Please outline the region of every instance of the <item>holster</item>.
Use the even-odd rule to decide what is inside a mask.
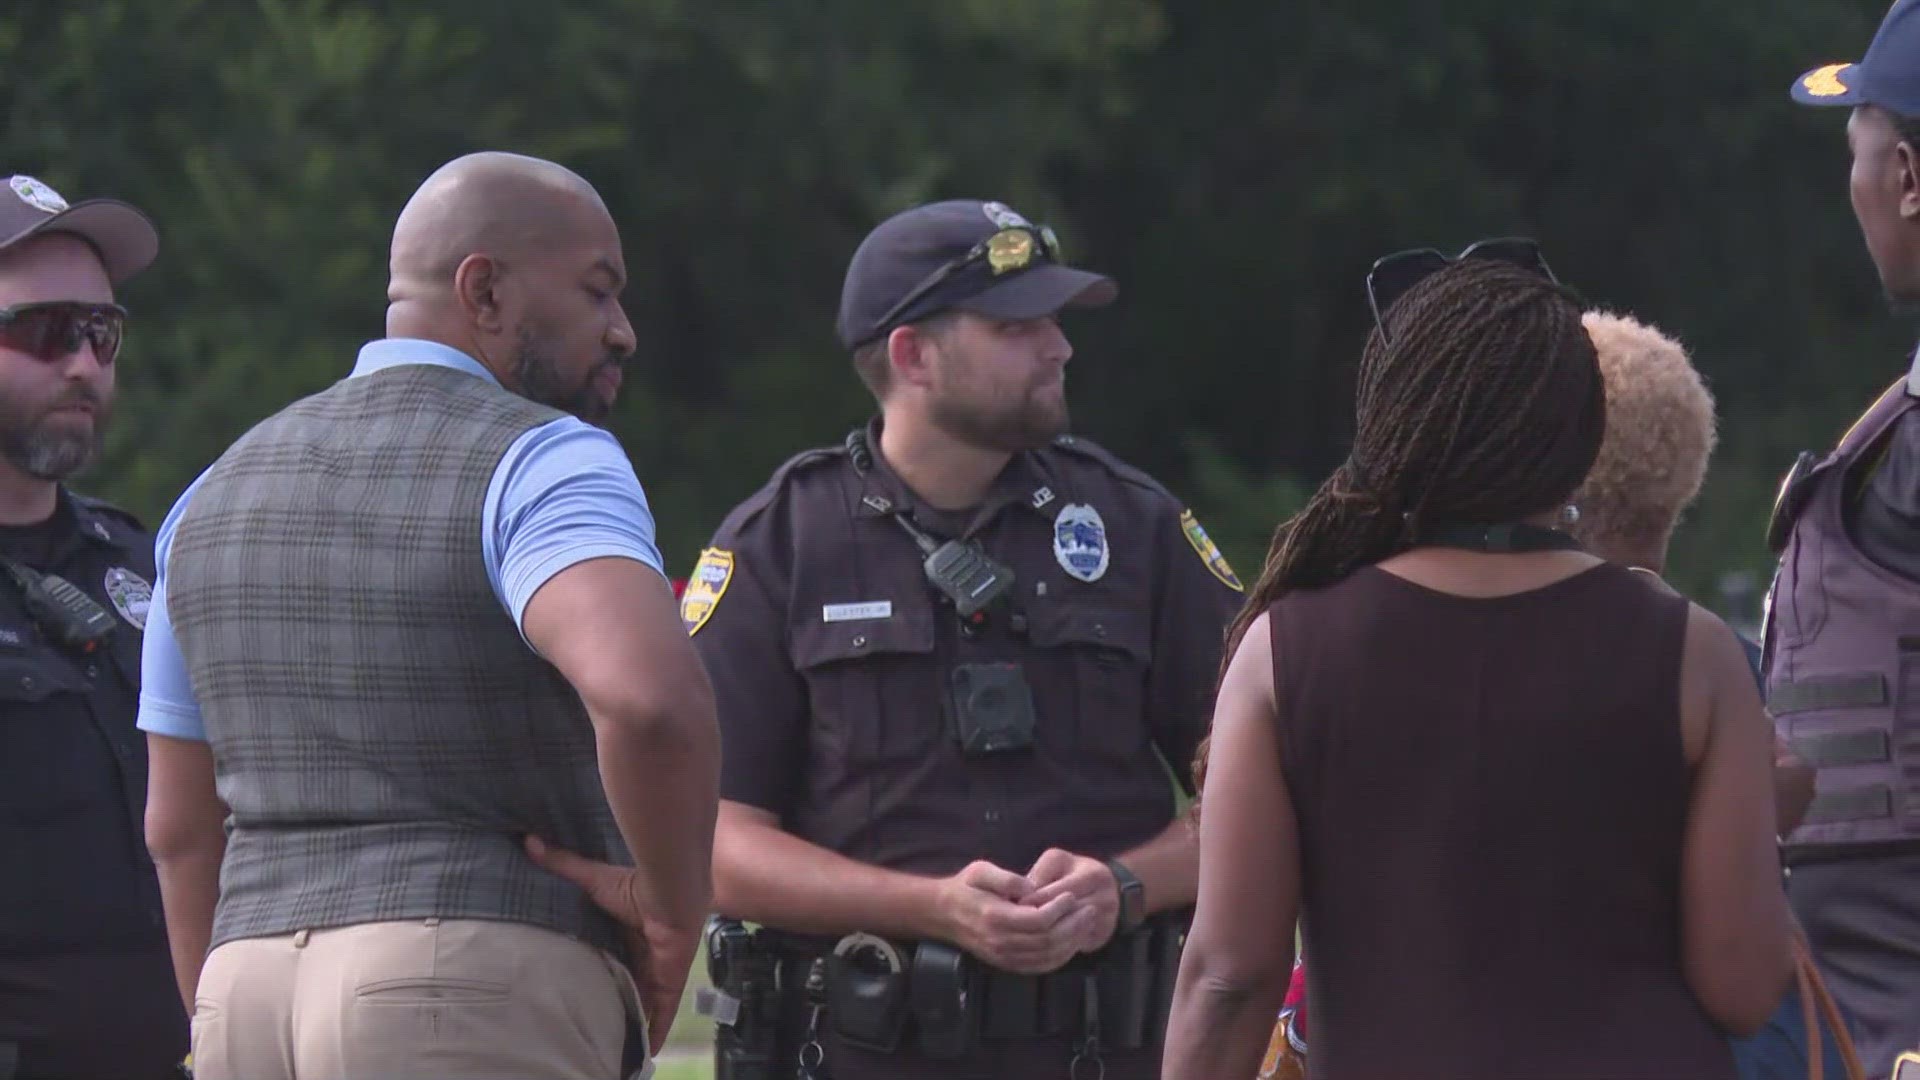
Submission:
[[[1160,1044],[1171,1009],[1172,992],[1187,928],[1187,917],[1157,916],[1133,931],[1119,936],[1096,954],[1080,957],[1060,970],[1043,976],[1026,976],[990,970],[983,975],[980,1035],[988,1040],[1087,1035],[1086,999],[1088,979],[1093,981],[1100,1045],[1118,1049],[1137,1049]]]

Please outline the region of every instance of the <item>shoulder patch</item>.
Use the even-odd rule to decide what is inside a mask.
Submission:
[[[706,548],[701,554],[696,566],[687,581],[680,600],[680,614],[690,636],[698,632],[710,618],[727,589],[734,571],[734,557],[732,552],[717,548]]]
[[[1182,512],[1180,522],[1183,533],[1190,544],[1216,578],[1235,591],[1244,593],[1245,589],[1221,552],[1189,509]]]

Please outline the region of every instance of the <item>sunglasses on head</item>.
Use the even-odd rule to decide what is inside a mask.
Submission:
[[[872,329],[879,330],[890,325],[895,318],[909,309],[953,275],[982,260],[986,261],[995,276],[1024,269],[1042,259],[1058,263],[1063,261],[1058,240],[1050,227],[1031,228],[1020,226],[1010,226],[999,230],[975,245],[967,252],[943,265],[925,278],[872,324]]]
[[[127,311],[118,305],[61,301],[52,301],[0,309],[0,346],[32,356],[41,361],[50,363],[62,360],[79,350],[83,340],[91,343],[96,360],[103,366],[112,364],[122,342]]]
[[[1481,239],[1450,258],[1434,248],[1411,249],[1390,254],[1376,260],[1366,278],[1368,297],[1374,321],[1385,342],[1389,337],[1382,315],[1400,298],[1426,278],[1450,265],[1470,259],[1489,259],[1510,264],[1542,276],[1556,285],[1560,283],[1546,262],[1537,241],[1521,237]]]

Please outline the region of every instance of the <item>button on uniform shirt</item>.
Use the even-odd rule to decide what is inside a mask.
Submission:
[[[1241,603],[1241,586],[1202,528],[1160,484],[1091,443],[1066,436],[1053,445],[1016,456],[975,511],[943,514],[921,504],[875,453],[863,474],[844,448],[800,454],[724,521],[685,587],[681,610],[715,688],[723,741],[721,797],[773,812],[797,836],[870,864],[911,872],[949,873],[980,857],[1022,872],[1050,846],[1098,857],[1119,854],[1164,830],[1176,808],[1172,777],[1189,786],[1193,754],[1207,727],[1225,626]],[[957,663],[1017,664],[1031,689],[1037,725],[1032,746],[972,759],[963,756],[956,731],[952,673]],[[898,511],[938,540],[971,538],[1015,574],[1011,592],[978,625],[962,619],[925,579],[922,550],[893,517]]]
[[[601,557],[626,557],[661,571],[653,518],[643,490],[623,449],[611,434],[570,416],[534,428],[514,441],[497,466],[487,489],[481,533],[473,539],[481,547],[490,583],[504,608],[519,626],[528,600],[552,577],[574,564]],[[195,480],[164,520],[155,545],[157,571],[145,643],[138,727],[164,736],[205,741],[201,713],[166,610],[166,561],[173,534],[198,485]],[[486,368],[464,353],[436,343],[412,339],[385,339],[366,344],[350,377],[359,377],[402,364],[429,364],[455,369],[482,379],[498,382]]]

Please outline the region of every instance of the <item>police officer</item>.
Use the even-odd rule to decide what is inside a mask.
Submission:
[[[1816,795],[1803,824],[1786,839],[1789,893],[1835,996],[1852,1019],[1863,1065],[1870,1076],[1886,1076],[1898,1051],[1920,1045],[1920,742],[1914,734],[1920,715],[1920,480],[1920,357],[1824,457],[1804,453],[1783,487],[1769,538],[1783,557],[1770,597],[1765,642],[1769,705],[1782,735],[1816,771]],[[1802,76],[1791,92],[1801,104],[1850,106],[1851,202],[1887,295],[1901,305],[1920,300],[1920,0],[1897,0],[1860,63],[1824,65]]]
[[[113,288],[151,263],[159,246],[153,226],[138,210],[114,200],[67,203],[45,183],[13,175],[0,190],[0,1076],[24,1080],[109,1077],[149,1080],[171,1075],[187,1050],[186,1018],[173,980],[156,877],[141,831],[147,775],[144,742],[134,726],[143,627],[152,572],[151,538],[134,517],[70,490],[62,481],[94,459],[110,409],[126,311],[115,304]]]
[[[1196,891],[1197,851],[1168,774],[1183,776],[1206,726],[1224,626],[1239,604],[1240,583],[1195,519],[1154,479],[1069,431],[1063,374],[1072,351],[1056,318],[1063,309],[1110,303],[1113,281],[1063,264],[1055,236],[998,202],[948,201],[911,209],[879,225],[858,248],[845,278],[837,334],[879,405],[879,417],[835,445],[798,454],[723,521],[682,595],[682,615],[716,686],[724,749],[715,859],[716,905],[724,915],[764,925],[790,975],[781,981],[805,1006],[778,1050],[831,1077],[1154,1076],[1179,922]]]

